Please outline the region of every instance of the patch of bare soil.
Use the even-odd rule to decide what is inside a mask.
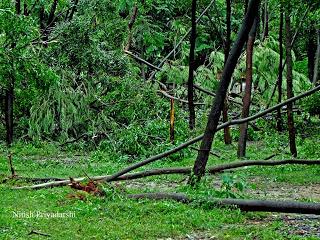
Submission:
[[[255,178],[250,181],[252,183],[257,183],[258,187],[255,189],[250,189],[245,192],[254,198],[262,199],[287,200],[307,200],[320,201],[320,183],[316,183],[305,185],[295,185],[287,183],[283,183],[268,181],[259,178]]]
[[[213,235],[206,232],[196,232],[194,233],[188,234],[184,236],[172,238],[160,238],[157,240],[217,240],[218,238],[214,236],[211,236]]]

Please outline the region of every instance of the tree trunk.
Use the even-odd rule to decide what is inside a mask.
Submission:
[[[130,20],[128,24],[128,38],[127,43],[124,49],[124,50],[128,51],[129,50],[131,46],[132,36],[132,29],[137,17],[138,11],[138,7],[136,4],[133,9],[132,15]]]
[[[310,81],[312,82],[313,80],[313,74],[315,62],[315,49],[317,48],[316,43],[315,36],[316,34],[314,26],[314,24],[311,20],[310,25],[310,29],[308,35],[307,51],[308,63],[308,76]]]
[[[205,132],[202,139],[201,147],[194,165],[193,172],[196,178],[192,177],[191,184],[193,184],[197,181],[204,175],[207,162],[210,151],[212,145],[214,134],[216,133],[218,124],[226,95],[231,79],[232,75],[237,64],[238,59],[240,56],[243,47],[247,39],[257,13],[260,0],[251,0],[249,5],[248,10],[244,19],[236,40],[229,55],[228,59],[225,65],[213,105],[209,114],[208,121]]]
[[[5,92],[5,116],[6,134],[6,141],[8,146],[10,146],[13,142],[13,111],[14,93],[14,80],[13,77],[10,81],[6,91]]]
[[[280,10],[280,17],[279,36],[279,61],[278,80],[277,82],[278,86],[278,102],[279,104],[282,100],[282,84],[283,60],[283,19],[284,21],[283,7],[281,3]],[[280,107],[277,111],[277,129],[280,133],[282,131],[283,127],[281,111],[281,109]]]
[[[243,98],[242,118],[245,118],[249,116],[251,98],[252,82],[252,72],[253,72],[252,68],[253,60],[252,62],[253,56],[253,49],[255,40],[256,32],[258,21],[258,16],[256,16],[254,23],[251,30],[249,34],[249,37],[247,42],[246,59],[246,79],[245,94]],[[237,154],[239,158],[245,156],[246,154],[246,147],[247,135],[248,123],[245,123],[240,125],[240,135],[238,143],[238,150]]]
[[[231,44],[231,10],[232,12],[231,5],[231,0],[226,0],[226,13],[227,11],[226,18],[226,23],[227,27],[226,32],[226,37],[224,49],[224,63],[226,64],[227,59],[229,55]],[[230,144],[232,143],[232,139],[230,131],[230,127],[229,126],[224,129],[224,140],[225,144]],[[223,122],[228,122],[228,110],[229,106],[227,98],[227,95],[226,98],[224,102],[223,111]]]
[[[50,26],[53,22],[54,21],[56,8],[57,8],[58,0],[54,0],[51,7],[50,12],[48,19],[47,24],[48,25]]]
[[[69,21],[71,21],[73,18],[74,14],[76,11],[78,3],[79,0],[76,0],[72,1],[73,6],[69,15],[68,16]]]
[[[288,4],[287,8],[286,6],[285,19],[286,40],[286,44],[287,66],[287,97],[288,99],[294,96],[293,92],[292,71],[292,65],[291,44],[291,36],[290,15],[290,4]],[[297,152],[295,138],[295,131],[293,115],[293,111],[292,110],[293,106],[292,102],[287,105],[287,107],[288,129],[289,133],[290,153],[295,157],[297,156]]]
[[[16,14],[19,15],[21,14],[21,0],[16,0],[15,2],[15,6]]]
[[[191,28],[190,45],[189,66],[188,89],[188,97],[189,117],[189,127],[190,129],[194,129],[195,125],[195,117],[194,98],[194,94],[193,83],[194,79],[195,61],[195,52],[196,32],[196,0],[192,0],[192,9]]]
[[[318,27],[317,34],[317,48],[316,52],[314,68],[313,75],[313,84],[316,85],[318,78],[319,61],[320,55],[320,30]]]
[[[263,16],[264,21],[263,30],[263,36],[262,40],[264,40],[268,37],[269,33],[269,21],[268,6],[268,0],[265,0],[264,7],[264,18]]]
[[[244,2],[245,6],[245,7],[244,10],[245,8],[244,15],[245,15],[247,11],[248,5],[248,0],[245,0],[245,4]]]

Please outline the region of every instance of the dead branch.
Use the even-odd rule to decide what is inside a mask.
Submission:
[[[304,160],[290,159],[288,160],[252,160],[235,162],[214,166],[207,168],[206,172],[210,174],[215,174],[226,170],[233,169],[250,166],[272,166],[292,164],[307,165],[320,165],[320,160]],[[191,167],[178,167],[176,168],[164,168],[148,170],[136,173],[122,175],[113,180],[112,175],[90,177],[91,181],[108,181],[106,182],[117,181],[129,180],[153,176],[161,175],[180,174],[190,174],[192,169]],[[63,180],[50,182],[29,186],[14,187],[13,189],[31,189],[35,190],[37,189],[57,187],[61,186],[65,186],[71,183],[71,179],[67,179]],[[87,177],[74,178],[72,182],[79,182],[83,181],[87,179]]]
[[[168,98],[176,100],[183,103],[188,104],[188,101],[183,99],[178,98],[171,95],[164,91],[160,90],[156,91],[160,93],[163,95]],[[195,107],[196,106],[206,105],[204,103],[194,103]]]
[[[212,208],[223,207],[234,207],[238,208],[243,211],[273,212],[290,213],[309,214],[320,215],[320,203],[310,203],[291,201],[282,201],[260,200],[238,199],[219,199],[215,198],[201,199],[193,199],[181,193],[143,193],[141,194],[131,194],[127,195],[128,198],[135,199],[140,199],[163,200],[172,200],[184,203],[190,203],[194,202],[198,204],[204,204],[208,205]]]
[[[208,153],[211,154],[213,156],[220,158],[221,156],[211,151]],[[190,149],[192,149],[196,151],[200,151],[200,149],[198,148],[192,147],[191,145]]]
[[[33,235],[33,234],[42,236],[51,237],[51,235],[49,234],[43,233],[33,230],[27,235]]]
[[[159,71],[161,71],[161,68],[158,68],[158,67],[143,59],[129,51],[125,50],[124,49],[124,53],[128,54],[130,56],[140,62],[150,67]]]
[[[216,96],[215,93],[212,92],[196,84],[192,85],[194,86],[194,88],[202,92],[214,97]],[[228,100],[233,103],[237,104],[237,105],[241,106],[244,105],[240,102],[238,102],[233,98],[229,96],[228,95]]]

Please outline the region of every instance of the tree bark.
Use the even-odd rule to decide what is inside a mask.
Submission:
[[[16,14],[19,15],[21,14],[21,0],[15,0],[15,6]]]
[[[73,2],[72,0],[73,6],[69,15],[68,14],[68,19],[70,22],[73,18],[75,11],[76,13],[78,2],[80,0],[74,0]]]
[[[55,15],[56,7],[57,9],[58,0],[53,0],[53,1],[50,11],[47,23],[47,25],[51,25],[53,23]]]
[[[224,49],[224,63],[226,64],[229,55],[231,44],[231,10],[232,12],[231,5],[231,0],[226,0],[226,23],[227,27],[226,32],[226,37]],[[223,111],[223,115],[222,113],[223,118],[223,122],[228,122],[228,112],[229,106],[228,97],[227,95],[224,102]],[[224,140],[225,144],[230,144],[232,143],[232,139],[230,131],[230,127],[229,126],[224,129]]]
[[[197,0],[192,0],[191,29],[190,44],[189,65],[188,89],[188,97],[189,117],[189,127],[190,129],[194,129],[195,125],[195,116],[194,97],[193,80],[194,82],[195,61],[195,54],[196,32],[196,11],[197,3],[196,5]]]
[[[211,149],[213,138],[217,130],[219,120],[228,88],[235,68],[243,47],[248,37],[249,32],[253,24],[255,18],[257,14],[258,8],[260,1],[258,0],[251,0],[249,4],[247,13],[244,19],[236,41],[233,46],[226,63],[224,68],[215,99],[208,118],[208,121],[204,135],[202,139],[201,147],[194,165],[193,173],[195,177],[192,177],[191,184],[193,184],[197,181],[204,175],[209,153]]]
[[[137,17],[138,11],[138,7],[136,4],[133,9],[132,15],[130,20],[128,24],[128,38],[127,43],[124,49],[126,51],[128,51],[130,49],[132,38],[132,29]]]
[[[286,6],[285,17],[286,41],[286,45],[287,65],[287,97],[288,99],[293,97],[294,96],[293,91],[292,67],[291,42],[291,36],[290,15],[290,4],[289,2],[287,8]],[[292,109],[294,104],[290,103],[287,106],[288,129],[289,133],[290,153],[291,151],[292,156],[296,157],[297,156],[297,152],[295,138],[295,131],[293,113]]]
[[[262,40],[265,40],[269,35],[269,21],[268,4],[268,0],[265,0],[264,5],[264,13],[263,20],[264,18],[263,24],[264,22],[263,27],[263,36]]]
[[[320,30],[318,27],[317,32],[317,48],[316,52],[314,68],[313,75],[313,85],[316,85],[318,78],[319,63],[320,53]]]
[[[279,60],[278,79],[277,83],[278,85],[278,102],[279,104],[282,100],[282,84],[283,80],[282,75],[283,69],[283,22],[284,18],[283,9],[282,3],[280,3],[280,17],[279,36]],[[277,129],[280,133],[282,131],[283,127],[281,109],[280,107],[277,111]]]
[[[5,97],[5,115],[6,135],[6,141],[8,146],[12,146],[11,145],[13,142],[13,132],[14,134],[13,125],[13,113],[14,93],[14,81],[13,76],[10,80],[9,84],[5,92],[6,96]]]
[[[258,21],[258,16],[256,16],[254,23],[248,37],[246,53],[246,79],[245,94],[243,98],[242,118],[245,118],[249,116],[250,108],[251,97],[252,85],[252,75],[253,71],[252,67],[253,61],[253,51]],[[247,135],[248,123],[245,123],[240,125],[240,134],[238,144],[238,150],[237,154],[239,158],[245,156],[246,154],[246,147]]]
[[[315,36],[316,36],[316,32],[314,27],[314,23],[312,20],[310,23],[310,29],[308,35],[307,49],[308,67],[308,76],[311,83],[313,80],[313,74],[315,63],[315,56],[316,54],[315,49],[317,48]]]
[[[201,199],[193,199],[182,193],[161,193],[153,193],[131,194],[127,195],[128,198],[135,199],[165,200],[173,200],[179,202],[188,204],[195,201],[199,204],[203,204],[207,207],[213,208],[226,207],[230,208],[235,207],[243,211],[273,212],[289,213],[310,214],[320,215],[320,203],[310,203],[290,201],[259,200],[239,199],[219,199],[215,198]]]

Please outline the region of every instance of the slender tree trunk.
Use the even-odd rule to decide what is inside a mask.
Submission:
[[[48,18],[47,25],[51,25],[53,23],[55,15],[56,7],[57,9],[58,0],[53,0],[52,7],[51,5],[50,13]]]
[[[15,6],[16,14],[19,15],[21,14],[21,0],[16,0],[15,2]]]
[[[14,80],[15,79],[11,78],[8,85],[7,89],[5,92],[5,115],[6,135],[6,141],[8,146],[10,146],[13,142],[13,112],[14,92]]]
[[[188,97],[189,117],[189,127],[190,129],[194,129],[195,125],[195,118],[194,97],[194,92],[193,83],[194,79],[195,63],[195,52],[196,32],[196,0],[192,0],[192,9],[191,28],[190,45],[189,66],[188,89]]]
[[[283,80],[282,76],[283,60],[283,19],[284,21],[283,7],[281,3],[280,10],[280,17],[279,36],[279,61],[278,80],[277,82],[278,86],[278,102],[279,104],[282,100],[282,84]],[[280,107],[277,111],[277,129],[280,133],[282,131],[283,127],[281,109]]]
[[[248,0],[245,0],[244,5],[245,3],[245,9],[244,7],[245,12],[244,10],[244,16],[246,14],[248,6]]]
[[[68,16],[69,21],[71,21],[73,18],[74,14],[76,11],[78,3],[79,0],[76,0],[72,1],[73,6],[69,15]]]
[[[320,30],[318,27],[317,32],[317,48],[316,52],[314,68],[313,75],[313,84],[316,85],[318,78],[319,61],[320,55]]]
[[[292,65],[291,44],[291,36],[290,15],[290,2],[286,7],[285,16],[285,20],[286,40],[286,44],[287,66],[287,97],[288,99],[294,96],[293,92],[292,71]],[[290,153],[295,157],[297,156],[297,152],[295,138],[295,131],[293,113],[292,109],[294,104],[290,103],[287,106],[287,107],[288,129],[289,133]]]
[[[314,24],[311,20],[310,25],[310,29],[308,35],[307,49],[308,67],[308,76],[310,81],[312,82],[313,80],[313,76],[315,61],[315,56],[316,54],[315,49],[317,48],[316,43],[315,37],[316,33],[314,26]]]
[[[224,49],[224,64],[226,64],[229,54],[231,46],[231,15],[232,11],[231,4],[231,0],[226,0],[226,33]]]
[[[268,0],[265,0],[264,7],[264,19],[263,38],[261,39],[265,40],[268,37],[269,33],[269,20],[268,5]]]
[[[138,7],[136,4],[133,9],[132,15],[130,20],[128,24],[128,38],[127,43],[124,49],[127,51],[129,50],[131,46],[132,36],[132,29],[137,17],[138,11]]]
[[[224,63],[226,64],[227,59],[229,55],[231,44],[231,10],[232,12],[231,5],[231,0],[226,0],[226,23],[227,27],[226,32],[226,37],[224,49]],[[230,144],[232,143],[232,139],[230,131],[230,127],[229,126],[225,128],[224,129],[224,140],[225,144]],[[228,114],[229,104],[227,98],[228,98],[226,95],[226,98],[224,102],[223,111],[223,122],[228,122]]]
[[[5,91],[5,105],[4,103],[5,111],[5,116],[6,136],[6,140],[8,147],[9,145],[10,147],[13,142],[13,132],[14,134],[13,125],[13,114],[14,94],[14,85],[15,81],[14,74],[14,65],[12,62],[12,76],[8,79],[8,83],[7,88]],[[16,0],[15,3],[15,7],[16,13],[17,15],[21,14],[21,4],[20,0]],[[16,44],[14,41],[11,45],[12,49],[15,48]]]
[[[29,15],[28,12],[28,6],[26,1],[25,0],[23,10],[23,14],[24,16],[28,16]]]
[[[208,158],[211,148],[214,136],[217,130],[217,128],[224,102],[232,76],[243,47],[247,39],[257,13],[260,2],[260,0],[251,0],[248,7],[248,10],[244,19],[236,41],[233,46],[226,63],[223,71],[222,75],[210,113],[208,118],[208,122],[203,136],[201,146],[196,160],[194,165],[193,172],[194,175],[191,179],[191,184],[193,184],[201,179],[201,177],[205,174],[205,170]]]
[[[254,23],[251,30],[249,34],[249,37],[247,42],[246,57],[246,79],[245,94],[243,98],[242,118],[245,118],[249,116],[250,108],[251,97],[252,83],[252,75],[253,71],[252,67],[253,61],[253,51],[258,21],[258,16],[256,16]],[[248,127],[248,123],[244,123],[240,125],[240,135],[238,143],[238,150],[237,154],[239,158],[245,156],[246,154],[247,131]]]

